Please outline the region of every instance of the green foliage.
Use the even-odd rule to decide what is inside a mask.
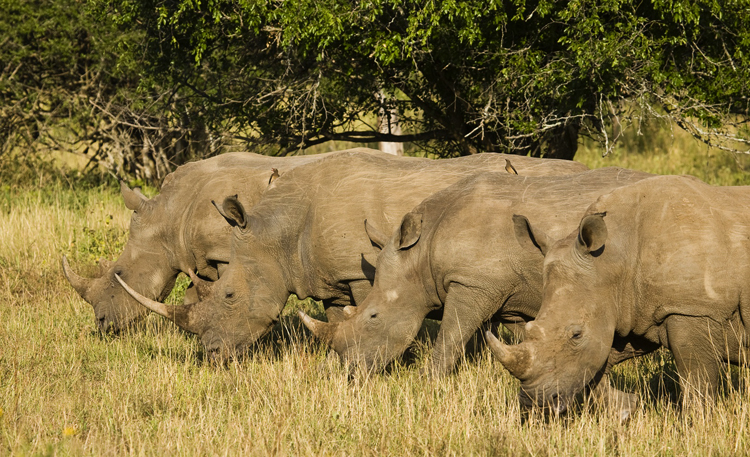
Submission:
[[[668,124],[653,120],[641,124],[624,132],[613,151],[605,157],[601,156],[600,149],[591,141],[584,141],[575,159],[592,168],[597,168],[614,165],[659,174],[683,174],[695,176],[712,185],[750,185],[750,156],[730,153],[695,142],[688,133]]]
[[[114,186],[117,182],[112,175],[104,173],[88,173],[78,169],[72,169],[47,155],[28,153],[24,154],[18,153],[0,154],[0,191],[10,193],[22,190],[34,189],[39,192],[56,192],[52,189],[66,188],[89,189],[104,186]],[[82,193],[81,198],[85,198],[85,194]]]
[[[33,146],[53,128],[63,128],[67,132],[55,135],[58,142],[76,141],[69,135],[77,129],[86,129],[93,122],[90,100],[102,95],[96,92],[103,91],[109,96],[133,83],[113,72],[117,60],[115,52],[121,42],[127,35],[107,27],[107,23],[95,19],[83,8],[84,4],[75,0],[52,1],[44,0],[23,1],[0,0],[0,8],[4,12],[0,19],[0,63],[0,91],[2,103],[0,114],[0,153],[6,152],[19,145]]]
[[[297,316],[297,311],[301,310],[309,314],[314,317],[322,319],[325,314],[322,302],[316,301],[309,297],[301,301],[296,295],[292,294],[288,299],[282,314],[284,316]]]
[[[168,296],[165,300],[165,303],[170,304],[182,304],[186,290],[187,290],[191,283],[190,278],[184,274],[180,274],[177,278],[174,286],[172,290]]]
[[[201,108],[193,106],[178,87],[165,88],[157,81],[150,79],[140,58],[143,31],[126,30],[113,21],[103,20],[93,14],[89,4],[82,0],[38,0],[24,1],[0,0],[0,98],[0,156],[32,156],[44,159],[47,153],[63,151],[86,155],[90,159],[86,167],[90,171],[100,164],[122,177],[130,176],[156,183],[177,165],[212,150],[205,139],[206,130],[196,113]]]
[[[398,109],[407,134],[400,139],[441,144],[443,154],[494,150],[540,153],[572,155],[580,128],[610,146],[603,127],[611,120],[628,121],[622,101],[637,100],[641,109],[637,117],[665,115],[702,140],[734,149],[743,145],[723,143],[737,133],[734,124],[747,118],[750,68],[750,14],[749,2],[673,1],[636,2],[621,0],[576,1],[375,0],[361,2],[305,0],[274,2],[263,0],[193,2],[189,0],[90,0],[121,25],[145,32],[146,70],[154,79],[189,88],[200,101],[213,129],[230,128],[248,142],[276,143],[289,150],[330,140],[375,141],[393,139],[367,124],[382,109]],[[385,101],[377,101],[375,93],[386,93]]]
[[[70,247],[74,250],[77,259],[87,263],[94,263],[103,258],[108,259],[117,256],[123,249],[128,237],[127,230],[112,225],[113,215],[106,215],[103,222],[99,228],[95,228],[84,227],[79,233],[76,229],[76,235]]]

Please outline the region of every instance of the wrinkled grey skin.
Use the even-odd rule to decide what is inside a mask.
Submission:
[[[750,339],[750,187],[712,187],[690,177],[665,176],[648,179],[601,197],[587,210],[577,230],[555,243],[539,246],[545,252],[542,306],[536,320],[527,325],[527,338],[519,345],[507,346],[494,339],[491,345],[498,358],[521,381],[522,395],[527,401],[564,411],[578,392],[593,383],[615,363],[652,351],[661,346],[669,348],[674,355],[683,393],[683,400],[714,397],[719,385],[721,365],[748,363]],[[529,215],[531,233],[539,238],[544,230]]]
[[[428,313],[443,309],[442,323],[433,349],[429,368],[432,374],[439,376],[447,374],[464,351],[465,344],[486,321],[501,321],[516,330],[535,316],[541,303],[543,255],[536,249],[525,249],[515,240],[514,231],[524,229],[511,217],[518,212],[526,214],[553,236],[561,236],[573,229],[588,206],[599,196],[615,188],[652,176],[648,174],[615,167],[556,177],[526,177],[497,173],[487,173],[463,180],[429,197],[405,216],[399,228],[388,239],[379,234],[368,220],[368,233],[374,242],[385,246],[377,259],[377,270],[372,291],[347,321],[336,324],[318,324],[319,329],[325,328],[331,347],[348,363],[361,366],[367,371],[378,370],[403,353],[412,342]]]
[[[193,305],[170,307],[138,297],[142,304],[172,319],[183,329],[199,334],[209,355],[224,357],[244,350],[273,326],[290,294],[322,300],[332,321],[339,317],[331,310],[361,302],[370,290],[377,252],[363,230],[364,220],[372,221],[385,230],[393,230],[405,213],[428,195],[457,181],[485,169],[505,170],[507,155],[483,154],[455,159],[435,160],[419,160],[351,153],[332,156],[315,164],[297,168],[277,179],[258,204],[250,210],[230,197],[216,206],[234,227],[231,259],[224,274],[213,284],[211,296]],[[581,170],[582,164],[511,156],[510,160],[519,173],[548,173]]]
[[[216,280],[229,259],[231,232],[225,221],[216,211],[210,201],[236,194],[245,207],[253,207],[267,187],[274,168],[283,174],[296,166],[319,160],[326,155],[287,157],[269,157],[251,153],[240,152],[226,154],[181,166],[165,178],[160,194],[150,200],[123,184],[121,190],[127,207],[133,211],[128,240],[120,257],[114,262],[103,261],[100,265],[99,276],[91,279],[82,277],[75,273],[64,257],[62,265],[65,276],[81,297],[93,306],[98,328],[102,331],[123,329],[146,315],[148,311],[123,290],[114,278],[116,273],[149,298],[163,300],[170,292],[179,273],[193,270],[200,278]],[[186,303],[198,301],[192,286],[186,295]],[[361,149],[380,155],[378,150]]]

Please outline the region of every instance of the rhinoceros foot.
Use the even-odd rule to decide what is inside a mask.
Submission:
[[[640,398],[637,394],[627,393],[612,387],[607,376],[605,376],[591,392],[595,405],[603,410],[614,412],[618,417],[621,424],[628,422],[630,420],[641,403]]]

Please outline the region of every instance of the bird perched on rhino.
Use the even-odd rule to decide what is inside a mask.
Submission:
[[[508,173],[518,175],[518,174],[517,170],[516,170],[508,159],[506,159],[505,164],[505,169]]]
[[[275,181],[280,175],[278,169],[276,168],[272,168],[272,173],[269,179],[268,184],[269,185]]]

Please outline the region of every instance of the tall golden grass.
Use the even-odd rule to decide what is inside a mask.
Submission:
[[[35,187],[0,183],[0,455],[480,455],[750,455],[750,375],[748,368],[727,369],[726,394],[714,405],[682,412],[676,402],[676,374],[670,354],[664,351],[618,366],[613,377],[619,388],[640,393],[645,405],[625,424],[620,424],[614,413],[584,407],[567,418],[546,421],[535,417],[522,424],[516,399],[518,384],[483,348],[467,356],[452,376],[442,380],[429,380],[420,374],[435,328],[425,328],[408,356],[383,375],[351,381],[340,367],[327,363],[326,352],[299,325],[292,308],[301,307],[319,315],[320,309],[310,301],[290,303],[281,322],[245,360],[218,367],[205,363],[200,343],[158,316],[151,316],[139,327],[120,336],[102,336],[96,333],[92,311],[63,279],[58,262],[64,253],[83,271],[99,256],[116,258],[126,238],[129,215],[114,187],[89,187],[81,191],[61,180]],[[599,150],[585,144],[578,158],[593,167],[617,165],[660,173],[690,173],[719,186],[748,183],[743,159],[704,149],[684,137],[660,139],[666,149],[647,152],[622,149],[603,159]]]

